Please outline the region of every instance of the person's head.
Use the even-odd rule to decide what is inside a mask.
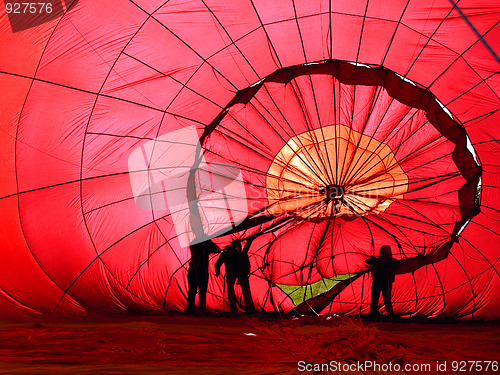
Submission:
[[[240,251],[241,249],[241,240],[237,239],[236,239],[232,241],[231,245],[235,250]]]
[[[388,258],[392,258],[392,256],[391,247],[387,245],[383,245],[380,249],[380,258],[386,259]]]

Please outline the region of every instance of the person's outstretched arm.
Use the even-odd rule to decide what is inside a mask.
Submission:
[[[414,272],[420,268],[427,265],[438,262],[445,259],[448,255],[453,245],[456,241],[452,239],[439,247],[434,251],[426,255],[419,255],[410,258],[394,261],[387,267],[389,271],[395,274],[401,274]]]
[[[256,237],[252,237],[254,236],[250,237],[246,240],[245,247],[243,249],[243,253],[246,254],[247,254],[250,248],[253,241]]]
[[[220,269],[222,265],[224,262],[224,252],[222,252],[219,256],[215,265],[215,275],[217,278],[220,274]]]

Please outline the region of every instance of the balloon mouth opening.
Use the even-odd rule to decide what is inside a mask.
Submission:
[[[385,211],[394,200],[401,198],[408,188],[408,178],[397,161],[391,149],[386,145],[373,138],[356,131],[347,126],[338,124],[323,127],[303,133],[291,138],[276,155],[267,173],[266,184],[269,207],[268,212],[274,215],[286,213],[300,220],[319,221],[338,217],[348,220],[358,217]]]
[[[297,80],[330,79],[340,85],[355,87],[371,87],[385,91],[389,100],[395,100],[410,110],[419,111],[425,119],[421,125],[432,132],[437,132],[442,142],[447,144],[449,154],[445,155],[453,165],[454,177],[462,180],[455,196],[457,210],[453,214],[453,227],[447,233],[458,235],[478,212],[482,170],[476,158],[465,129],[444,105],[426,88],[382,66],[327,59],[315,62],[282,68],[237,92],[233,98],[205,129],[200,141],[201,145],[221,123],[223,133],[236,117],[246,124],[247,119],[239,115],[247,106],[270,118],[266,126],[288,126],[291,132],[288,139],[282,139],[284,146],[270,157],[270,165],[265,175],[263,186],[267,200],[267,206],[255,210],[272,216],[290,215],[298,220],[319,221],[340,218],[351,221],[359,217],[385,212],[393,203],[417,196],[416,191],[424,191],[448,176],[433,175],[433,169],[428,167],[426,179],[417,180],[405,171],[416,167],[402,167],[406,160],[399,161],[397,155],[399,145],[386,141],[384,137],[357,128],[353,117],[342,124],[335,116],[335,121],[317,123],[298,135],[292,122],[281,124],[275,119],[284,117],[273,98],[280,89],[285,90],[298,85]],[[360,173],[359,165],[378,166],[371,172]],[[265,108],[260,101],[266,94],[273,108]],[[297,112],[295,116],[315,114],[314,105],[309,113]],[[294,92],[291,97],[300,102],[301,93]],[[354,100],[352,109],[343,108],[344,111],[354,111]],[[330,105],[337,105],[334,98]],[[417,209],[412,215],[420,215]],[[413,153],[423,151],[416,148]],[[366,103],[367,108],[374,103]],[[277,117],[270,114],[274,110]]]

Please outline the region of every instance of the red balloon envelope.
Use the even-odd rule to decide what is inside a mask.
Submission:
[[[313,311],[324,314],[365,314],[369,312],[371,280],[367,261],[389,245],[393,260],[434,259],[420,266],[399,268],[393,284],[392,303],[397,315],[473,319],[499,319],[500,281],[499,131],[500,111],[499,8],[486,1],[357,1],[353,2],[315,1],[97,1],[67,1],[26,17],[17,17],[6,7],[0,18],[1,156],[0,208],[1,212],[0,312],[3,317],[129,311],[145,313],[186,310],[188,289],[189,244],[210,238],[222,248],[232,240],[256,237],[249,246],[251,302],[259,312]],[[207,309],[219,312],[229,310],[226,277],[214,275],[218,254],[210,255]],[[234,286],[240,309],[247,307],[244,287]]]

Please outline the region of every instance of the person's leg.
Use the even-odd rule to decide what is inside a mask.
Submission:
[[[198,278],[199,296],[199,309],[202,313],[206,311],[206,297],[208,286],[208,282],[209,278],[208,271],[209,255],[208,248],[204,248],[200,261],[199,269],[197,274]]]
[[[250,286],[248,277],[242,281],[240,281],[240,284],[242,288],[243,297],[244,299],[245,309],[249,312],[255,312],[255,308],[253,302],[251,294]]]
[[[205,312],[206,310],[206,297],[208,285],[208,282],[201,282],[199,286],[199,309],[201,312]]]
[[[378,316],[379,314],[378,304],[381,291],[380,284],[378,280],[374,278],[373,280],[372,278],[371,298],[370,309],[370,315],[373,315]]]
[[[188,289],[187,310],[189,312],[194,312],[195,308],[195,298],[197,291],[197,282],[195,270],[190,266],[190,267],[188,271]]]
[[[388,279],[386,287],[382,290],[382,295],[388,316],[390,316],[394,315],[391,298],[392,290],[392,283]]]
[[[208,286],[208,269],[207,271],[203,270],[200,275],[198,279],[199,281],[199,309],[202,313],[206,311],[206,298]]]
[[[233,314],[237,313],[236,300],[234,289],[235,280],[234,275],[230,271],[226,273],[227,279],[228,293],[228,297],[230,310]]]

